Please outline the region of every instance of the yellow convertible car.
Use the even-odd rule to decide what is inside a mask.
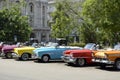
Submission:
[[[25,47],[14,48],[12,55],[13,58],[20,60],[25,60],[23,61],[30,59],[28,58],[32,58],[33,50],[37,47],[39,47],[37,43],[33,43],[33,45],[31,46],[23,46]]]
[[[32,47],[23,47],[19,48],[14,48],[14,52],[13,50],[14,53],[12,53],[13,58],[20,60],[25,60],[23,61],[30,59],[28,58],[32,58],[33,50],[36,48]]]

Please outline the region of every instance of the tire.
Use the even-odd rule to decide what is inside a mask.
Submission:
[[[37,59],[37,62],[41,62],[41,59]]]
[[[67,62],[68,66],[73,66],[73,63],[68,63]]]
[[[29,58],[29,54],[25,53],[23,54],[22,55],[20,59],[24,61],[28,60]]]
[[[12,57],[12,53],[9,52],[5,54],[5,58],[11,59]]]
[[[50,57],[47,55],[43,55],[41,59],[41,61],[45,63],[49,62]]]
[[[114,65],[115,69],[120,70],[120,59],[117,59]]]
[[[106,67],[106,64],[100,64],[100,68],[103,69],[107,68]]]
[[[80,67],[81,67],[85,66],[86,62],[84,58],[80,58],[76,60],[76,65]]]

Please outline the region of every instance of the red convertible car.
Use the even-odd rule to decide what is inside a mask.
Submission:
[[[90,43],[86,44],[87,45],[83,48],[85,49],[79,50],[67,50],[63,53],[64,55],[63,57],[62,55],[62,59],[65,60],[63,61],[69,64],[73,64],[81,67],[87,65],[85,64],[89,64],[94,63],[92,61],[92,57],[93,53],[96,53],[98,49],[98,45],[94,43]]]

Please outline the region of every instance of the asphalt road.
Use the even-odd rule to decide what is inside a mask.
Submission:
[[[101,69],[96,66],[89,66],[80,68],[80,67],[67,66],[64,62],[58,61],[57,62],[53,61],[49,63],[38,63],[31,60],[27,61],[17,61],[13,59],[1,59],[0,57],[0,80],[120,80],[120,71],[115,70],[110,67],[107,68],[103,70]]]

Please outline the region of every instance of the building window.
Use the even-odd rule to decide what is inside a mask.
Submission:
[[[33,3],[29,3],[29,22],[32,27],[34,26],[34,7]]]
[[[33,3],[30,3],[29,5],[30,9],[30,13],[33,13],[34,11],[34,7]]]
[[[44,28],[45,26],[45,6],[43,5],[42,11],[43,15],[42,20],[43,24],[42,22]]]
[[[45,14],[45,6],[43,4],[43,14]]]

